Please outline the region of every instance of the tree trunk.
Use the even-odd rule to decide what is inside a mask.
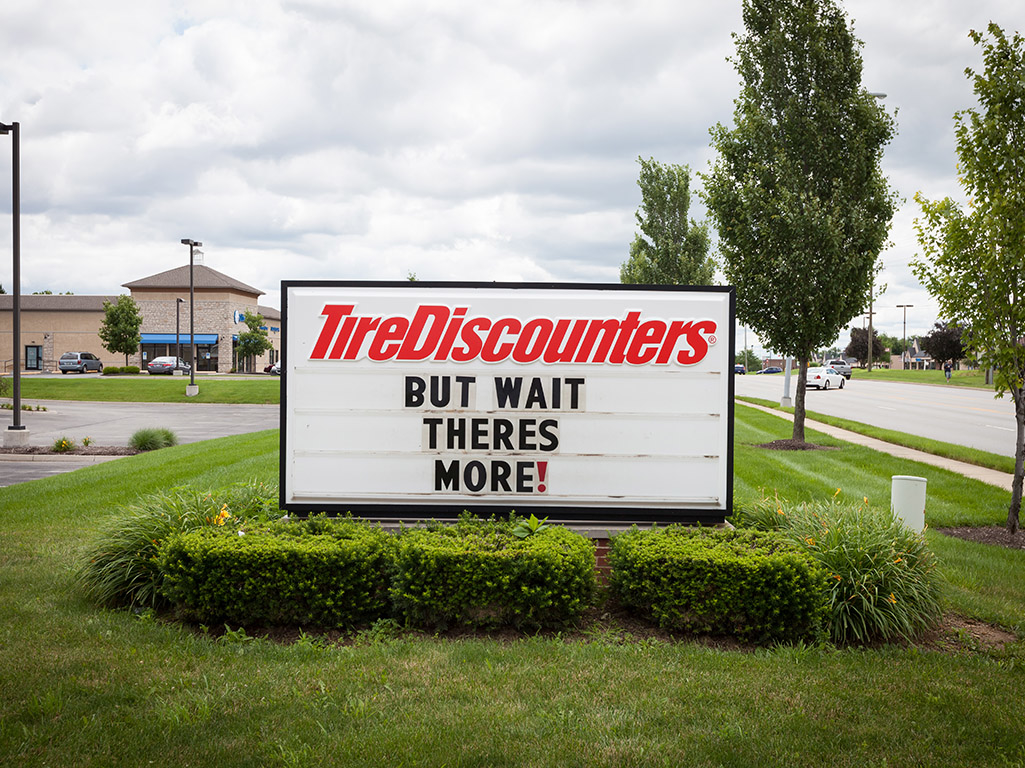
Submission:
[[[809,355],[804,355],[799,358],[799,370],[795,403],[792,440],[796,442],[805,442],[805,437],[806,387]]]
[[[1025,389],[1019,388],[1011,391],[1015,401],[1016,431],[1016,444],[1015,469],[1012,484],[1012,496],[1007,521],[1008,531],[1012,534],[1016,533],[1019,527],[1019,516],[1022,498],[1023,484],[1023,478],[1025,478]]]

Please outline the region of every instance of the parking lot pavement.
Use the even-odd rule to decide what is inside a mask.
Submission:
[[[0,488],[71,471],[118,458],[117,456],[101,457],[75,456],[47,458],[36,456],[31,458],[35,460],[28,460],[24,457],[0,454]]]
[[[35,446],[49,446],[62,437],[67,437],[79,444],[87,437],[97,446],[127,446],[132,435],[139,429],[150,427],[171,429],[181,444],[275,428],[279,425],[279,407],[275,405],[237,405],[182,403],[125,403],[62,401],[38,401],[47,411],[24,411],[20,422],[30,431],[29,442]],[[11,461],[8,455],[0,464],[0,487],[79,468],[94,462],[88,457],[60,457],[53,461],[26,460]],[[13,421],[13,411],[0,410],[0,430],[5,431]]]

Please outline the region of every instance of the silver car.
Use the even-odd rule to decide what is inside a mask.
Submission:
[[[86,373],[92,370],[100,372],[103,366],[101,360],[93,354],[88,352],[65,352],[60,358],[58,362],[58,368],[62,374],[66,374],[70,371],[82,373]]]
[[[852,370],[850,365],[845,359],[833,359],[824,361],[824,367],[832,368],[848,380],[851,378]]]

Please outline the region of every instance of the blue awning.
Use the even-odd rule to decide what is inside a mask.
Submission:
[[[146,344],[176,344],[180,338],[180,343],[185,344],[190,344],[190,337],[188,333],[183,333],[178,336],[173,333],[141,333],[141,343]],[[218,334],[195,334],[195,343],[198,345],[211,345],[218,343]]]

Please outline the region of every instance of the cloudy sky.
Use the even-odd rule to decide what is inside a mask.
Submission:
[[[638,155],[706,171],[711,158],[708,129],[718,121],[730,125],[739,80],[727,57],[733,53],[732,33],[741,30],[740,1],[516,2],[285,0],[10,0],[0,5],[0,122],[20,122],[22,134],[22,292],[119,293],[122,283],[188,263],[184,237],[203,241],[207,265],[266,291],[263,303],[278,307],[280,279],[426,279],[616,282],[636,226]],[[981,66],[981,52],[967,37],[992,19],[1009,30],[1022,29],[1019,0],[849,0],[844,6],[864,46],[864,84],[897,113],[899,134],[886,153],[884,169],[903,199],[883,260],[886,292],[877,303],[876,327],[900,336],[905,303],[908,335],[931,329],[937,305],[912,276],[907,263],[916,255],[913,194],[957,197],[952,114],[975,103],[963,69]],[[10,290],[10,138],[0,136],[0,283]],[[695,195],[692,216],[707,215]]]

